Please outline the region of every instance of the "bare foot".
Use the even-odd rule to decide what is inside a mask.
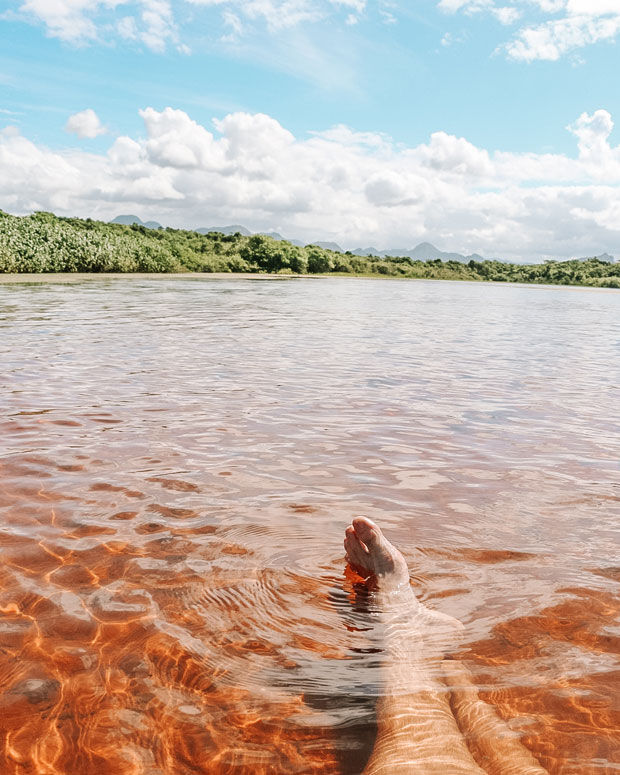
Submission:
[[[344,544],[348,562],[357,570],[361,571],[364,576],[375,576],[377,580],[377,587],[391,591],[403,587],[409,587],[409,575],[407,565],[401,553],[387,540],[378,526],[369,519],[362,517],[356,517],[350,526],[346,528]]]
[[[418,601],[410,584],[407,564],[401,553],[387,540],[378,526],[366,517],[356,517],[346,529],[344,544],[348,561],[357,572],[369,579],[370,598],[375,607],[370,619],[377,624],[374,633],[381,652],[381,689],[377,707],[377,737],[372,754],[363,775],[485,775],[473,759],[460,732],[450,706],[448,692],[441,669],[444,654],[453,644],[456,630],[461,624],[452,618],[431,610]]]
[[[381,626],[377,633],[382,639],[384,686],[377,707],[378,734],[372,754],[363,775],[492,775],[547,775],[545,771],[493,710],[481,701],[467,671],[458,663],[444,660],[444,655],[455,643],[463,626],[453,617],[429,609],[417,600],[410,585],[407,564],[401,553],[387,540],[378,526],[366,517],[356,517],[346,529],[344,544],[348,561],[355,570],[369,579]],[[486,765],[483,771],[465,742],[464,731],[479,760]],[[445,675],[453,688],[452,699],[445,681]]]
[[[411,588],[407,564],[403,556],[386,538],[379,527],[368,518],[359,516],[353,519],[352,524],[346,528],[344,543],[347,560],[356,571],[369,580],[369,587],[373,593],[373,599],[379,611],[388,614],[399,612],[406,627],[400,628],[401,634],[405,629],[410,644],[422,637],[429,641],[428,655],[444,654],[450,645],[454,645],[463,627],[459,621],[448,615],[429,609],[418,600]]]

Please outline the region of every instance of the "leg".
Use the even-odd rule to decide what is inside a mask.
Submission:
[[[491,708],[480,700],[466,670],[458,663],[443,659],[444,654],[454,643],[463,626],[454,619],[428,609],[417,600],[410,586],[407,565],[401,554],[386,540],[378,526],[364,518],[356,518],[345,532],[345,548],[349,562],[361,574],[370,578],[384,640],[384,693],[377,706],[378,736],[364,775],[486,775],[547,775],[545,771]],[[461,730],[465,731],[478,761],[485,766],[484,771],[472,756]],[[455,687],[451,696],[444,677]]]
[[[481,700],[468,670],[459,661],[445,660],[443,665],[444,673],[451,688],[451,705],[460,728],[464,733],[479,762],[483,765],[488,775],[548,775],[546,771],[492,707]]]
[[[345,547],[349,561],[355,569],[372,576],[373,599],[377,606],[384,639],[384,693],[377,706],[378,733],[375,747],[363,775],[483,775],[468,749],[452,712],[448,690],[442,680],[441,663],[446,641],[458,631],[457,621],[430,611],[417,600],[410,586],[408,570],[404,558],[385,538],[377,526],[363,518],[356,518],[346,532]]]

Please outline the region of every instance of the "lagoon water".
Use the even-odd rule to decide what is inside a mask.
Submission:
[[[4,775],[196,775],[358,775],[373,745],[378,653],[368,635],[343,563],[342,532],[353,514],[365,514],[381,523],[408,560],[418,594],[427,605],[460,618],[468,629],[459,653],[482,693],[552,775],[610,775],[620,768],[620,293],[580,289],[357,279],[100,279],[81,283],[0,285],[0,510],[0,772]]]

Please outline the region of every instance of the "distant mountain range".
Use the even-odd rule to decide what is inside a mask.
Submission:
[[[411,249],[395,249],[380,251],[373,247],[365,248],[358,248],[350,252],[355,255],[362,256],[396,257],[409,257],[415,260],[427,261],[439,258],[445,261],[453,260],[467,263],[469,260],[484,261],[483,257],[477,254],[466,256],[456,253],[442,252],[426,241]],[[227,226],[212,226],[195,229],[196,233],[205,234],[212,232],[217,232],[227,235],[238,233],[244,236],[255,234],[239,223]],[[126,225],[136,224],[155,229],[163,228],[161,224],[154,221],[143,222],[137,215],[120,215],[110,222]],[[318,241],[307,243],[293,239],[288,240],[292,245],[303,246],[310,244],[336,252],[344,253],[345,251],[341,246],[334,242]],[[255,232],[279,241],[287,239],[277,232]]]
[[[242,234],[244,236],[250,236],[253,234],[247,228],[241,225],[232,225],[220,227],[216,226],[212,227],[205,227],[194,230],[202,234],[206,234],[210,232],[218,232],[227,235],[238,233]]]
[[[153,229],[157,229],[164,228],[162,225],[155,221],[151,221],[143,222],[141,219],[134,215],[119,215],[110,223],[115,223],[125,225],[129,225],[136,224],[141,225],[147,228]]]
[[[399,257],[409,257],[414,260],[426,261],[430,260],[439,259],[446,261],[451,260],[466,263],[471,260],[478,261],[486,260],[478,254],[473,254],[466,256],[458,253],[446,252],[439,250],[429,242],[424,242],[411,249],[392,249],[380,251],[373,247],[365,248],[359,248],[353,251],[354,254],[362,256]]]
[[[425,261],[440,259],[444,261],[455,261],[467,264],[470,260],[481,262],[487,259],[476,253],[467,256],[457,253],[441,251],[428,242],[424,242],[411,249],[390,249],[381,251],[373,247],[360,248],[350,251],[353,255],[364,256],[393,257],[408,257],[414,260]],[[238,233],[244,236],[251,236],[255,234],[260,234],[279,241],[287,239],[277,232],[252,232],[242,225],[234,224],[227,226],[214,226],[195,229],[196,233],[205,234],[212,232],[217,232],[227,235]],[[165,227],[154,221],[143,222],[137,215],[120,215],[110,222],[126,225],[138,224],[148,228],[157,229]],[[315,245],[324,249],[342,253],[346,252],[337,243],[320,241],[306,243],[293,239],[286,240],[296,246]],[[616,259],[607,252],[596,256],[599,260],[611,263],[616,263]],[[580,261],[589,260],[590,256],[576,259]]]
[[[591,258],[596,258],[601,261],[609,263],[617,263],[617,259],[613,256],[607,253],[603,253],[599,255],[592,257],[593,256],[587,257],[583,257],[576,260],[581,261],[585,261]]]
[[[223,226],[204,227],[194,230],[202,234],[206,234],[210,232],[218,232],[227,235],[238,233],[242,234],[244,236],[252,236],[253,232],[250,231],[245,227],[241,225],[233,225],[229,226]],[[271,230],[270,232],[256,232],[259,234],[270,237],[275,240],[282,241],[287,239],[280,234]],[[306,244],[296,239],[286,240],[294,245],[303,246]]]
[[[218,226],[202,227],[194,230],[198,233],[203,234],[207,234],[211,232],[216,232],[228,235],[239,233],[243,236],[252,236],[253,233],[244,226],[237,224],[226,226]],[[154,221],[143,222],[138,216],[132,215],[119,215],[110,223],[117,223],[125,225],[137,224],[152,229],[164,228],[162,225]],[[276,232],[273,231],[269,232],[256,232],[279,241],[286,240],[283,236]],[[288,241],[297,246],[303,246],[306,244],[300,241],[292,239]]]

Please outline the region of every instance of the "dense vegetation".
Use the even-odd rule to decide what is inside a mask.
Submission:
[[[348,253],[338,253],[315,246],[300,247],[260,235],[248,236],[213,233],[203,235],[196,232],[166,228],[155,230],[138,225],[127,226],[73,218],[60,218],[42,211],[22,218],[0,212],[0,273],[101,272],[274,272],[291,274],[318,273],[338,273],[436,279],[473,280],[580,285],[620,288],[620,264],[611,264],[598,260],[553,262],[531,265],[512,264],[492,261],[461,263],[454,261],[415,261],[407,257],[398,258],[361,257]]]

